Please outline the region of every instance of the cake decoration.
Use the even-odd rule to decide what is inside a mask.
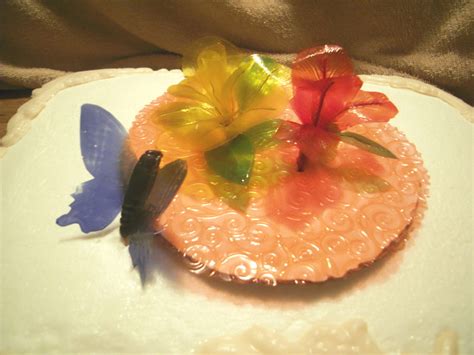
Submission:
[[[397,130],[385,123],[397,114],[397,109],[384,94],[361,90],[362,82],[353,72],[351,61],[340,46],[329,45],[312,48],[299,54],[291,70],[265,57],[243,52],[223,40],[205,39],[198,43],[183,60],[184,79],[148,105],[138,114],[127,136],[125,149],[137,159],[159,149],[166,163],[179,158],[187,162],[187,176],[173,201],[159,218],[159,234],[181,253],[192,271],[231,280],[269,284],[319,282],[339,277],[372,263],[386,253],[389,247],[402,241],[418,222],[426,195],[427,175],[415,147]],[[138,261],[143,253],[136,253],[133,263],[143,269]],[[151,223],[138,219],[148,231]],[[150,197],[155,193],[145,189],[141,192]]]
[[[293,97],[291,101],[294,110],[302,124],[292,123],[293,127],[284,129],[287,133],[293,133],[286,138],[293,141],[298,145],[300,152],[297,162],[299,171],[303,171],[308,162],[326,163],[335,158],[336,151],[339,141],[354,145],[375,154],[390,158],[396,158],[394,154],[379,144],[354,132],[343,131],[358,124],[374,122],[386,122],[396,115],[398,111],[383,93],[361,91],[362,81],[353,72],[352,62],[341,47],[334,45],[325,45],[301,51],[297,56],[292,68]]]
[[[138,269],[142,283],[146,282],[153,239],[159,232],[159,226],[155,223],[173,199],[184,180],[187,172],[186,162],[178,159],[159,169],[162,153],[155,150],[146,151],[136,163],[125,147],[126,130],[112,114],[99,106],[85,103],[81,108],[80,137],[81,149],[84,165],[95,178],[78,186],[74,194],[70,212],[58,218],[56,223],[63,227],[77,222],[84,233],[103,230],[115,219],[121,210],[120,233],[126,244],[128,245],[133,267]],[[127,185],[123,182],[128,174],[122,170],[128,164],[135,164]]]
[[[283,330],[269,327],[253,326],[238,334],[229,334],[219,337],[202,341],[193,351],[198,354],[234,353],[245,354],[281,354],[285,353],[300,354],[331,354],[335,355],[350,354],[380,355],[389,354],[421,354],[413,348],[415,344],[408,342],[403,345],[399,344],[397,349],[389,352],[378,346],[380,339],[375,338],[374,334],[370,332],[367,323],[360,319],[346,320],[338,325],[327,322],[314,322],[310,325],[296,330],[290,327]],[[451,329],[443,329],[432,335],[432,351],[425,350],[422,354],[445,355],[459,355],[459,345],[458,334]],[[413,338],[413,336],[407,334],[407,338]]]
[[[125,194],[120,222],[120,234],[128,245],[133,267],[137,267],[143,285],[147,279],[147,271],[150,266],[150,259],[153,238],[160,234],[160,227],[156,222],[172,201],[186,176],[187,170],[186,162],[179,159],[168,164],[161,169],[159,168],[162,156],[161,152],[154,150],[149,150],[142,155],[136,165],[130,177]]]
[[[79,185],[73,195],[74,201],[70,206],[71,211],[57,219],[57,224],[63,227],[77,222],[83,232],[87,233],[101,230],[105,228],[116,218],[122,207],[124,186],[120,169],[123,149],[127,132],[120,122],[107,111],[97,105],[85,104],[81,106],[80,123],[80,146],[84,165],[88,171],[94,178]]]
[[[264,140],[272,138],[278,126],[270,120],[278,118],[287,106],[290,93],[288,89],[289,70],[268,57],[243,52],[224,40],[210,37],[202,39],[195,44],[193,49],[183,59],[184,80],[168,89],[169,100],[156,107],[153,113],[153,119],[159,127],[172,133],[180,145],[198,152],[205,152],[205,158],[211,171],[228,180],[237,184],[245,185],[249,182],[256,150],[262,146]]]
[[[304,230],[304,220],[316,226],[316,220],[293,212],[293,222],[281,215],[262,218],[258,224],[244,217],[249,213],[255,218],[269,210],[265,204],[256,209],[266,181],[269,166],[283,167],[274,176],[272,191],[286,183],[287,178],[307,180],[315,169],[311,166],[296,174],[297,145],[288,146],[287,160],[265,160],[263,149],[256,153],[253,173],[247,186],[252,186],[249,206],[244,214],[224,203],[213,192],[207,179],[197,179],[195,172],[206,168],[206,162],[180,148],[166,131],[151,130],[143,135],[150,142],[146,144],[135,134],[147,131],[146,114],[169,86],[182,81],[181,70],[162,70],[140,74],[131,72],[123,77],[100,80],[61,90],[45,104],[44,109],[32,123],[32,128],[0,161],[4,176],[3,291],[3,318],[6,323],[1,350],[9,352],[57,351],[106,352],[114,349],[125,352],[188,352],[206,339],[208,352],[234,343],[222,337],[255,339],[266,332],[241,333],[254,325],[271,333],[264,341],[280,340],[275,346],[295,340],[301,346],[300,338],[313,324],[336,325],[347,319],[364,317],[379,349],[386,352],[407,351],[426,353],[431,349],[437,330],[449,328],[459,335],[459,351],[470,352],[473,346],[470,330],[471,293],[460,270],[465,270],[470,257],[469,209],[465,208],[465,197],[470,191],[469,172],[454,179],[454,174],[470,164],[469,155],[455,153],[470,149],[472,124],[457,106],[445,101],[441,91],[423,82],[389,76],[361,76],[364,91],[382,91],[399,109],[399,115],[387,124],[364,124],[347,129],[376,141],[394,153],[398,159],[385,159],[340,142],[338,149],[353,151],[382,165],[395,166],[400,183],[381,175],[390,184],[386,192],[364,192],[341,181],[324,189],[301,188],[287,203],[295,208],[311,197],[327,206],[341,200],[338,192],[363,194],[371,202],[361,206],[355,199],[345,199],[341,209],[317,214],[321,227],[312,235]],[[114,114],[129,131],[128,140],[138,158],[148,149],[163,149],[163,165],[180,157],[188,161],[190,172],[173,202],[160,218],[166,240],[153,244],[154,282],[143,293],[138,272],[131,272],[128,249],[119,242],[118,230],[110,232],[117,219],[104,232],[78,236],[79,226],[58,227],[53,220],[65,212],[75,186],[93,178],[82,163],[79,139],[80,106],[87,102],[97,104]],[[166,244],[183,230],[188,248],[175,244],[180,253],[196,257],[191,267],[207,266],[209,270],[235,272],[237,281],[255,282],[264,266],[277,268],[289,260],[294,277],[304,261],[309,275],[315,269],[308,244],[320,247],[318,253],[323,261],[328,257],[335,267],[341,265],[328,251],[347,252],[349,261],[356,255],[363,259],[372,246],[386,241],[388,232],[396,234],[392,216],[403,211],[402,200],[408,194],[418,199],[408,228],[410,237],[407,247],[393,255],[391,244],[383,250],[391,257],[343,279],[318,285],[279,287],[286,280],[277,278],[278,287],[227,284],[188,273],[187,261]],[[426,216],[415,237],[411,232],[425,203],[427,177],[423,164],[430,170],[432,186]],[[271,233],[281,226],[274,221],[303,226],[283,239]],[[238,248],[228,249],[228,268],[205,261],[220,260],[219,248],[238,244]],[[376,240],[374,245],[361,233],[359,240],[352,239],[361,221]],[[365,211],[355,218],[346,218],[347,206]],[[446,136],[447,129],[453,144],[439,144]],[[332,228],[332,239],[318,230]],[[232,226],[235,238],[230,242],[227,232]],[[195,210],[177,217],[183,207]],[[288,110],[282,117],[299,119]],[[284,144],[267,149],[283,152]],[[439,260],[445,260],[450,254],[449,265],[440,265]],[[369,223],[382,226],[371,230]],[[339,151],[333,164],[342,156]],[[272,279],[261,277],[258,282]]]
[[[182,145],[188,146],[193,150],[205,152],[231,141],[236,137],[259,124],[278,117],[286,107],[290,95],[283,85],[288,82],[289,69],[269,58],[255,54],[235,54],[238,50],[224,40],[209,43],[207,39],[196,44],[198,52],[194,61],[185,56],[183,70],[185,78],[182,82],[169,88],[168,92],[173,99],[157,107],[154,113],[154,119],[159,126],[172,132]]]

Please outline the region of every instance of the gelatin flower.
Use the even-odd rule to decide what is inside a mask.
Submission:
[[[207,38],[198,42],[183,59],[183,72],[186,78],[178,84],[170,87],[167,92],[173,98],[168,103],[160,105],[154,113],[154,120],[158,125],[171,132],[182,145],[196,151],[205,152],[223,145],[255,126],[279,116],[288,104],[289,98],[288,88],[284,85],[290,81],[289,69],[266,57],[255,54],[248,55],[224,40],[211,38]]]
[[[308,162],[326,163],[335,157],[337,145],[341,141],[382,156],[390,158],[396,158],[389,150],[369,139],[349,131],[343,131],[357,124],[376,122],[386,122],[396,115],[397,109],[384,94],[376,92],[369,92],[361,90],[362,82],[360,78],[354,74],[352,62],[341,47],[334,45],[324,45],[305,50],[299,53],[292,66],[292,78],[293,92],[292,107],[302,124],[286,125],[286,129],[279,133],[281,137],[287,138],[297,144],[300,150],[298,161],[298,167],[300,172]]]

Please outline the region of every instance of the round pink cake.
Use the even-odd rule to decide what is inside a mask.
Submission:
[[[169,99],[166,95],[157,99],[140,112],[129,132],[129,144],[138,157],[148,149],[157,149],[163,152],[166,161],[182,158],[188,161],[188,175],[175,200],[159,221],[164,237],[183,255],[189,259],[192,270],[199,273],[216,274],[227,280],[262,282],[267,284],[321,282],[331,278],[338,278],[373,262],[392,246],[402,240],[422,216],[427,192],[428,176],[418,152],[413,144],[407,141],[402,133],[390,125],[376,123],[356,126],[351,131],[365,136],[389,148],[399,159],[385,159],[343,143],[338,148],[337,158],[330,165],[310,169],[302,173],[296,171],[297,148],[293,145],[282,143],[257,153],[252,177],[245,190],[251,200],[245,212],[232,208],[215,193],[215,188],[227,190],[228,195],[236,194],[234,184],[223,181],[217,176],[210,176],[203,155],[180,147],[172,133],[161,130],[150,118],[154,108]],[[287,110],[283,118],[292,121],[296,120],[291,110]]]

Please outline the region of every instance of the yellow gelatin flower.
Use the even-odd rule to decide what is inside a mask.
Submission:
[[[243,52],[224,40],[213,38],[205,38],[198,42],[183,59],[183,72],[186,78],[178,84],[171,86],[167,92],[176,99],[156,108],[153,114],[154,122],[168,131],[172,132],[183,146],[196,151],[205,152],[225,144],[249,129],[267,120],[277,118],[288,105],[291,90],[289,85],[291,76],[288,68],[267,57]]]

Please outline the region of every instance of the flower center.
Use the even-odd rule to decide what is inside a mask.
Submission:
[[[232,112],[234,113],[229,113],[221,116],[220,123],[222,126],[226,127],[230,125],[237,117],[238,116],[238,112]]]

